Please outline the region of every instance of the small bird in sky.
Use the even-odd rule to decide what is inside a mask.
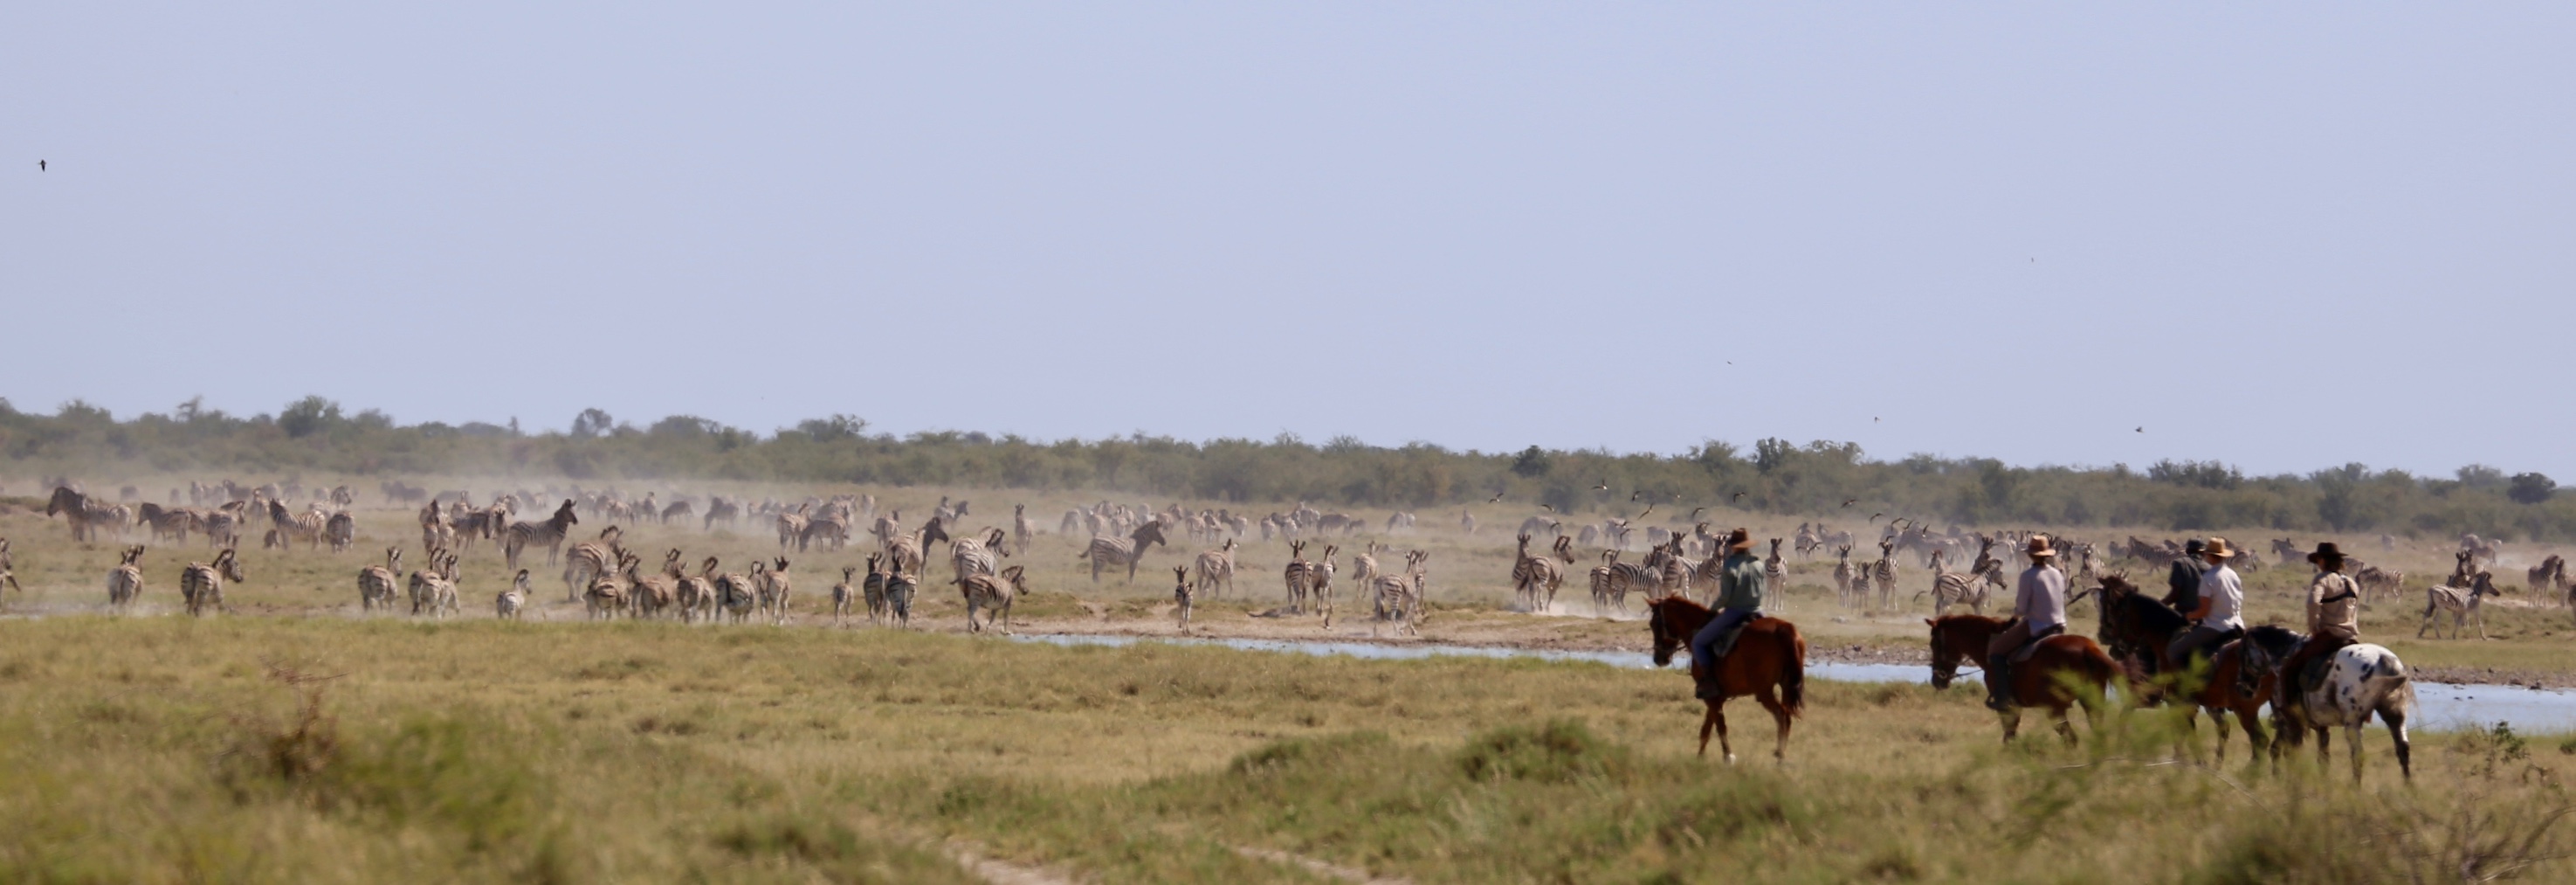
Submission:
[[[1610,491],[1610,486],[1606,483],[1606,479],[1597,483],[1593,488],[1597,491]]]
[[[1504,496],[1503,494],[1498,493],[1497,495],[1490,499],[1488,503],[1498,503],[1502,501]]]
[[[47,171],[48,165],[46,160],[40,159],[39,162],[39,166],[40,172]]]
[[[1881,418],[1874,416],[1873,418],[1873,422],[1876,423],[1880,422]]]
[[[1843,508],[1848,508],[1858,501],[1857,497],[1852,499],[1847,499],[1841,503]]]
[[[2143,426],[2140,426],[2135,429],[2135,432],[2139,433],[2143,433]]]

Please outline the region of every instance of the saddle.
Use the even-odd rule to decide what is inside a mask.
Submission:
[[[1720,634],[1710,646],[1710,654],[1713,659],[1721,659],[1728,655],[1745,629],[1766,616],[1757,615]]]
[[[2046,640],[2064,634],[2064,625],[2057,625],[2040,632],[2008,655],[2006,663],[2017,666],[2027,662]]]

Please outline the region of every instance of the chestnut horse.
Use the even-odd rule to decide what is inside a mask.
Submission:
[[[2028,659],[2012,669],[2011,693],[2015,708],[2002,714],[2003,740],[2008,743],[2015,739],[2021,718],[2019,707],[2047,707],[2058,731],[2070,746],[2076,742],[2076,734],[2066,714],[2071,706],[2082,705],[2090,724],[2098,728],[2097,704],[2119,667],[2091,638],[2063,633],[2043,639]],[[1931,628],[1932,686],[1945,690],[1955,678],[1961,660],[1983,662],[1989,642],[2011,622],[2005,619],[1973,615],[1957,615],[1925,620]],[[2075,690],[2076,683],[2091,688],[2089,693]]]
[[[2223,762],[2230,735],[2228,716],[2232,713],[2245,730],[2254,758],[2264,758],[2272,740],[2262,721],[2261,710],[2271,693],[2275,676],[2266,667],[2251,695],[2237,690],[2237,681],[2244,657],[2244,639],[2232,640],[2213,650],[2204,681],[2194,682],[2166,654],[2169,643],[2190,626],[2187,618],[2160,601],[2144,595],[2119,575],[2105,576],[2099,591],[2103,610],[2101,636],[2121,658],[2154,663],[2155,680],[2135,679],[2145,703],[2163,703],[2168,692],[2177,692],[2191,705],[2184,722],[2196,732],[2199,713],[2206,709],[2218,730],[2218,760]],[[2271,645],[2267,659],[2277,661],[2296,647],[2298,636],[2276,628],[2257,627],[2251,635]],[[2200,749],[2195,738],[2189,747],[2196,758]]]
[[[1778,728],[1775,761],[1784,761],[1792,718],[1803,713],[1803,671],[1806,645],[1794,625],[1779,618],[1759,617],[1746,624],[1730,652],[1718,664],[1721,697],[1705,700],[1706,712],[1700,733],[1699,753],[1703,758],[1712,730],[1717,735],[1726,762],[1735,762],[1721,705],[1729,698],[1751,695],[1774,716]],[[1668,665],[1677,650],[1686,648],[1691,638],[1715,616],[1710,609],[1682,597],[1669,597],[1649,603],[1654,662],[1659,667]]]

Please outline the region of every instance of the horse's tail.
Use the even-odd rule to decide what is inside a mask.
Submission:
[[[1783,664],[1779,682],[1783,707],[1793,716],[1803,715],[1804,663],[1806,645],[1794,625],[1783,622]]]

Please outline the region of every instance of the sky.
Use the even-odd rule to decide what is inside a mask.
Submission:
[[[1676,453],[1704,440],[1851,440],[1883,460],[1919,453],[2081,466],[2215,458],[2267,475],[2359,462],[2441,475],[2473,462],[2576,479],[2569,331],[2576,303],[2576,4],[903,3],[243,4],[34,4],[0,30],[0,396],[36,412],[79,397],[127,417],[190,399],[249,415],[313,393],[410,422],[483,420],[559,429],[593,406],[637,425],[682,412],[761,431],[846,412],[883,431],[972,430],[1037,437],[1334,438],[1494,451],[1539,446]]]

